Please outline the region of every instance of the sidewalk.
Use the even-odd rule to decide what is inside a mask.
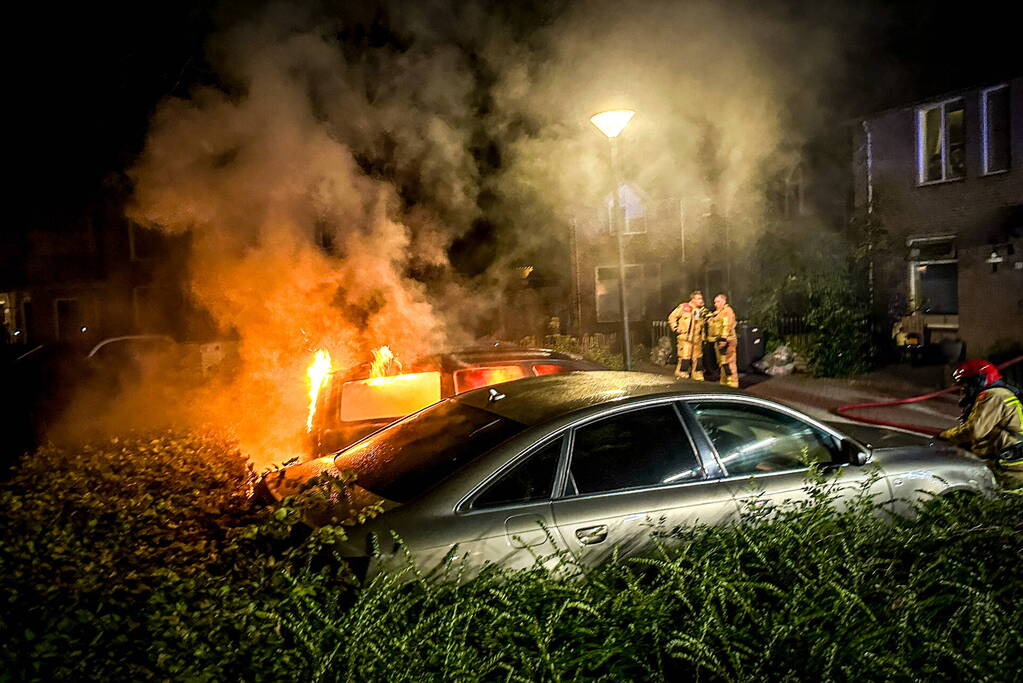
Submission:
[[[836,422],[850,422],[845,418],[831,412],[840,406],[853,403],[877,402],[911,397],[936,391],[945,384],[942,367],[893,366],[848,379],[818,378],[800,374],[773,377],[757,374],[740,374],[740,386],[751,394],[789,405],[818,419]],[[957,394],[950,394],[915,404],[857,411],[856,415],[931,428],[943,428],[953,425],[960,412]],[[635,370],[673,376],[674,366],[659,366],[644,362],[638,362]]]

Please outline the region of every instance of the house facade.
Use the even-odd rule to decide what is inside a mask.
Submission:
[[[619,219],[612,220],[612,201],[601,207],[577,209],[571,228],[571,332],[578,334],[604,333],[617,336],[621,330],[621,312],[618,288],[619,268],[616,226],[623,226],[622,243],[625,268],[626,301],[633,343],[649,344],[657,333],[653,323],[664,322],[673,308],[688,298],[692,289],[700,289],[711,298],[718,292],[730,293],[731,265],[723,256],[726,252],[721,246],[727,238],[726,223],[715,215],[711,201],[702,197],[651,198],[635,185],[624,183],[619,188]],[[715,235],[718,249],[711,249]]]
[[[182,289],[186,250],[185,237],[172,238],[128,221],[119,205],[108,205],[67,216],[57,214],[39,219],[31,230],[7,235],[0,245],[0,341],[32,348],[40,344],[59,343],[87,347],[106,337],[129,334],[157,333],[189,336],[196,324],[195,310],[186,304]]]
[[[854,216],[880,228],[884,244],[873,266],[873,313],[899,322],[904,333],[915,332],[930,344],[949,337],[964,340],[967,355],[979,356],[999,347],[1023,343],[1023,78],[1015,78],[948,94],[863,117],[854,123]]]

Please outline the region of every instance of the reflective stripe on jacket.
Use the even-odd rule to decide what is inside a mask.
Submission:
[[[966,420],[961,424],[944,431],[939,436],[954,443],[962,445],[980,456],[994,456],[1023,440],[1023,408],[1018,397],[1010,390],[998,386],[984,391],[979,394]]]

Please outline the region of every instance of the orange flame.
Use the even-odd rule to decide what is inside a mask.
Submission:
[[[373,350],[373,359],[370,372],[370,379],[374,379],[386,377],[402,373],[402,364],[394,355],[392,351],[385,345]]]
[[[322,349],[316,352],[314,359],[306,371],[310,382],[309,393],[310,399],[307,420],[307,431],[311,432],[316,408],[318,395],[325,384],[328,376],[332,369],[331,357],[327,351]]]

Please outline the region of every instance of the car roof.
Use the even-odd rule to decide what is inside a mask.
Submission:
[[[578,355],[543,348],[525,347],[502,342],[492,344],[469,347],[435,354],[415,359],[410,367],[428,367],[450,372],[460,368],[472,367],[492,363],[541,360],[575,361],[578,366],[598,368],[603,367]],[[370,363],[366,362],[357,366],[333,371],[331,376],[349,379],[368,373]]]
[[[463,349],[439,354],[435,357],[444,369],[455,369],[492,363],[544,360],[584,361],[582,356],[541,348],[514,347],[505,345],[500,347],[479,347]]]
[[[470,391],[450,399],[472,406],[484,409],[507,418],[531,425],[558,418],[564,415],[611,402],[662,395],[704,395],[709,393],[743,395],[740,391],[719,384],[690,380],[676,380],[671,377],[651,373],[608,371],[593,371],[551,375],[523,379]],[[497,400],[492,400],[492,395],[498,396]]]
[[[101,349],[112,344],[117,344],[123,342],[158,342],[168,344],[175,344],[174,340],[170,337],[166,335],[127,335],[107,338],[102,340],[94,346],[87,355],[87,358],[91,358],[97,354]]]

